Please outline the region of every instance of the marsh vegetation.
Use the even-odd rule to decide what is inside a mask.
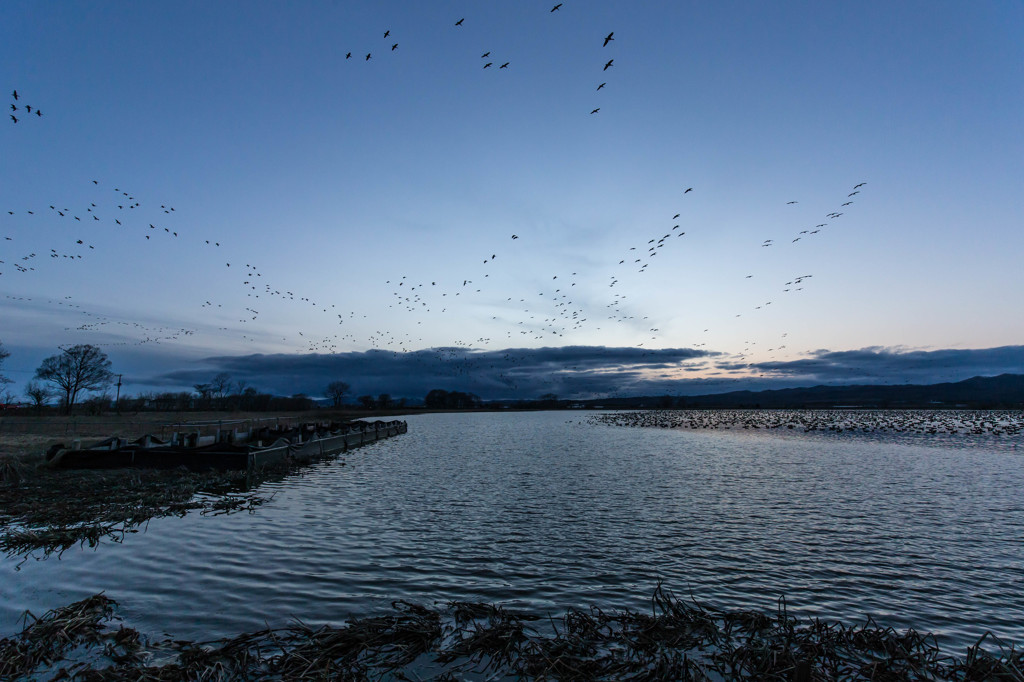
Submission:
[[[101,593],[36,617],[26,613],[23,631],[0,641],[0,676],[5,679],[138,680],[424,680],[488,679],[575,680],[897,680],[1020,681],[1024,655],[987,634],[961,656],[943,655],[932,637],[910,629],[903,631],[882,627],[870,619],[859,625],[800,620],[788,614],[782,599],[775,613],[718,610],[691,599],[681,599],[658,584],[648,612],[574,607],[559,617],[517,610],[490,603],[453,601],[427,606],[395,600],[391,612],[313,628],[298,621],[284,628],[270,628],[212,641],[151,639],[117,619],[117,602]]]

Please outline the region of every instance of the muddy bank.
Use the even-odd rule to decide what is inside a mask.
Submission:
[[[70,547],[85,543],[93,546],[103,539],[119,541],[128,533],[133,533],[151,519],[168,516],[183,516],[190,511],[197,510],[204,514],[219,514],[253,510],[270,498],[250,490],[253,481],[243,472],[192,473],[185,471],[147,471],[130,469],[106,471],[60,471],[47,468],[13,465],[7,472],[7,480],[0,481],[0,551],[9,556],[19,556],[59,554]]]

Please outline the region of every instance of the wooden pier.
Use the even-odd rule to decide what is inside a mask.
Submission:
[[[364,444],[406,433],[408,424],[403,421],[357,421],[346,423],[305,423],[289,429],[273,428],[253,429],[249,431],[219,430],[213,435],[202,436],[200,431],[175,431],[168,443],[149,434],[130,442],[117,437],[84,447],[65,448],[61,443],[47,452],[47,461],[56,468],[75,469],[144,468],[171,469],[183,467],[193,471],[220,470],[256,470],[296,463],[304,463],[339,454]]]

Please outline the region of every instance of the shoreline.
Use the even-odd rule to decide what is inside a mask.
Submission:
[[[61,554],[73,546],[87,543],[92,546],[105,539],[117,542],[154,518],[186,515],[190,510],[205,515],[221,515],[253,510],[271,499],[274,495],[256,492],[262,482],[284,479],[306,464],[287,462],[260,470],[190,471],[175,469],[118,468],[114,469],[58,469],[46,461],[45,452],[63,439],[56,434],[67,425],[44,417],[38,433],[14,438],[1,433],[0,472],[0,551],[9,557],[22,557],[25,561],[39,551],[45,557]],[[165,413],[162,419],[139,421],[134,415],[117,422],[109,418],[83,422],[86,428],[75,434],[75,440],[107,438],[113,434],[128,438],[143,437],[146,429],[169,424]],[[338,459],[343,453],[324,455],[324,459]],[[117,429],[103,430],[110,424],[119,425]]]
[[[264,481],[282,479],[301,467],[292,466],[266,471],[254,477],[240,471],[208,472],[161,471],[129,468],[110,470],[58,470],[46,465],[45,451],[57,442],[68,442],[69,423],[74,423],[74,440],[111,437],[138,438],[158,428],[168,429],[189,421],[223,422],[278,419],[258,413],[178,413],[18,418],[20,432],[12,433],[10,418],[0,418],[0,550],[9,556],[28,556],[35,551],[57,555],[76,544],[121,538],[150,519],[199,511],[203,514],[221,514],[253,510],[270,498],[253,491]],[[589,412],[584,424],[708,432],[837,435],[911,437],[921,444],[937,439],[947,443],[982,438],[1008,443],[1014,452],[1024,430],[1024,412],[1013,410],[973,411],[817,410],[654,410],[644,411]],[[311,418],[346,418],[376,414],[393,417],[419,415],[420,411],[398,410],[353,412],[322,410],[280,417],[297,422]],[[442,410],[435,413],[470,413],[474,411]],[[555,411],[576,416],[579,410]]]

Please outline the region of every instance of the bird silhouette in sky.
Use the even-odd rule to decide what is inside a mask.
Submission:
[[[692,186],[684,191],[684,194],[691,192],[693,190]]]
[[[389,37],[390,33],[390,30],[386,30],[385,35],[384,33],[384,38],[385,38]]]
[[[594,114],[595,114],[599,112],[600,110],[600,108],[595,108],[589,113]]]
[[[555,12],[555,11],[560,9],[561,8],[563,3],[558,3],[549,11],[551,12]]]
[[[372,55],[372,53],[368,53],[365,58],[366,61],[370,60]]]
[[[605,45],[606,47],[609,42],[614,40],[613,36],[614,32],[610,32],[605,38],[603,44],[603,48]]]
[[[462,25],[464,21],[464,17],[462,18],[460,18],[456,23],[455,21],[455,26],[460,26]]]
[[[597,88],[598,91],[605,87],[606,83],[601,83]]]
[[[502,69],[506,68],[509,66],[510,62],[505,62],[498,68]]]
[[[603,71],[604,71],[611,67],[613,63],[614,59],[610,59],[605,65],[603,69]]]

